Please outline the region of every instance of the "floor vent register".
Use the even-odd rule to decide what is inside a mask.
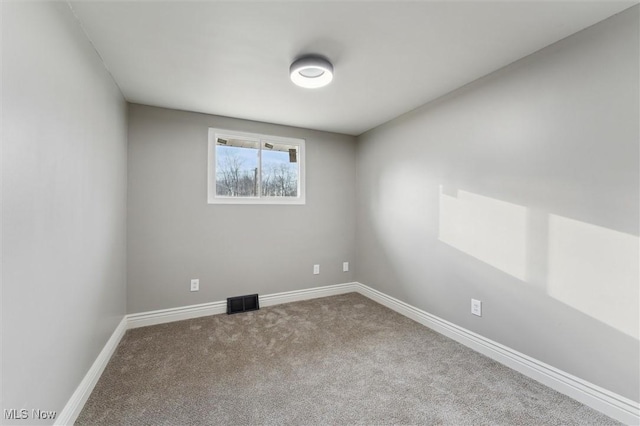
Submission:
[[[251,311],[259,310],[259,303],[258,294],[254,294],[250,295],[240,296],[235,297],[227,298],[227,314],[232,314]]]

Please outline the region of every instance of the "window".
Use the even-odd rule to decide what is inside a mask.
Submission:
[[[208,202],[216,204],[305,204],[304,179],[304,140],[230,131],[210,128],[209,132],[208,177]]]

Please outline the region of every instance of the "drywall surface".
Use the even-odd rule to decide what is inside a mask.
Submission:
[[[52,420],[33,419],[32,409],[60,412],[125,314],[126,304],[126,207],[127,104],[65,2],[2,2],[2,341],[2,409],[26,409],[29,418],[24,420],[3,420],[8,424],[50,424]]]
[[[638,282],[639,184],[639,41],[637,6],[542,50],[480,80],[358,137],[357,176],[357,280],[445,319],[631,399],[639,400]],[[470,314],[471,298],[482,300],[482,317]]]
[[[133,313],[217,301],[236,295],[274,293],[353,281],[353,271],[342,272],[342,261],[353,262],[355,242],[355,142],[353,137],[222,117],[130,104],[129,127],[128,244],[128,312]],[[306,139],[306,205],[224,205],[207,203],[207,171],[208,131],[209,127],[246,132]],[[190,292],[191,278],[200,279],[200,291]],[[320,275],[313,275],[313,264],[321,264]]]

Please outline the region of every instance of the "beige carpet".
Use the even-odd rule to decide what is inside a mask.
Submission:
[[[131,330],[127,332],[76,422],[80,425],[99,425],[306,424],[543,425],[605,425],[618,423],[599,413],[408,319],[356,293],[268,307],[254,312],[228,316],[224,314]]]

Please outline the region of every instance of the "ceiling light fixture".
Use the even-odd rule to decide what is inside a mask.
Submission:
[[[290,71],[290,77],[292,82],[301,87],[308,88],[319,88],[327,85],[333,80],[333,65],[327,60],[318,56],[305,56],[298,59],[291,64]]]

